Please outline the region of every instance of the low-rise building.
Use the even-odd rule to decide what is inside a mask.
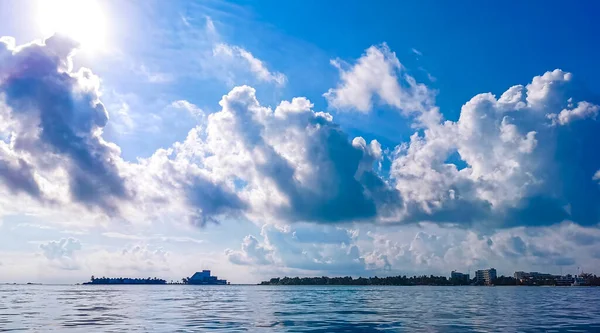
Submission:
[[[550,279],[555,277],[554,275],[546,273],[534,272],[530,272],[516,271],[514,274],[514,278],[521,281],[528,279]]]
[[[188,284],[192,284],[213,285],[223,285],[227,284],[227,280],[219,280],[217,276],[211,276],[211,271],[209,270],[204,270],[200,272],[196,272],[193,276],[186,280],[187,285]]]
[[[561,276],[546,273],[534,272],[529,272],[517,271],[514,273],[514,277],[517,281],[517,284],[526,285],[553,285],[556,283],[563,283],[561,282],[555,282],[561,279]]]
[[[570,274],[569,274],[565,276],[557,276],[555,279],[556,286],[569,286],[573,285],[574,281],[575,281],[575,277],[574,277]]]
[[[464,284],[469,284],[470,280],[470,274],[467,274],[455,271],[452,271],[451,274],[451,281],[455,283]]]

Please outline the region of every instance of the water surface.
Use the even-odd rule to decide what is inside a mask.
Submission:
[[[350,286],[73,286],[25,286],[3,285],[0,289],[0,331],[67,332],[192,332],[218,331],[225,332],[600,332],[600,288],[572,287],[403,287],[381,286],[372,287]]]

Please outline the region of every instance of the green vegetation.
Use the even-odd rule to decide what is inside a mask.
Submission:
[[[403,276],[381,277],[383,278],[375,277],[366,278],[360,277],[355,279],[349,276],[345,277],[307,277],[301,278],[297,277],[291,278],[287,277],[281,278],[273,278],[268,281],[261,282],[261,285],[396,285],[400,286],[423,285],[454,285],[455,282],[450,280],[443,276],[424,276],[415,276],[411,277]]]
[[[406,276],[374,277],[366,278],[361,277],[357,278],[347,277],[295,277],[273,278],[268,281],[264,281],[259,284],[264,285],[379,285],[402,286],[415,286],[419,285],[440,286],[473,285],[477,284],[475,279],[467,280],[453,280],[443,276],[425,275],[408,277]],[[493,280],[492,284],[496,286],[513,286],[517,285],[540,286],[553,286],[560,285],[560,281],[554,276],[545,277],[536,279],[518,280],[512,277],[501,276]],[[583,273],[579,277],[584,281],[583,285],[594,286],[600,286],[600,278],[595,275]]]
[[[123,277],[115,278],[108,278],[104,277],[100,278],[96,278],[93,275],[90,282],[83,283],[85,284],[166,284],[165,280],[154,277],[153,279],[149,277],[145,279],[139,278],[121,278]]]

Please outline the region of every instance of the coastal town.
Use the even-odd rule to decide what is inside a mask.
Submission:
[[[411,277],[403,276],[373,277],[365,278],[361,277],[357,278],[348,277],[295,277],[273,278],[268,281],[264,281],[259,284],[264,285],[385,285],[408,286],[424,285],[427,286],[600,286],[600,277],[587,273],[582,273],[575,275],[554,275],[546,273],[517,271],[511,276],[498,276],[495,268],[476,270],[474,277],[472,279],[469,273],[463,273],[456,271],[452,271],[449,278],[445,276],[424,275]]]
[[[452,271],[450,277],[450,282],[458,282],[465,285],[528,285],[533,286],[537,285],[556,286],[572,286],[599,285],[600,281],[595,275],[585,273],[581,273],[577,275],[555,275],[547,273],[515,271],[512,277],[501,276],[497,276],[497,271],[493,268],[477,270],[473,279],[470,278],[470,274],[460,273],[462,272]]]
[[[587,273],[580,273],[576,275],[555,275],[547,273],[517,271],[511,276],[498,276],[495,268],[476,270],[473,277],[468,273],[452,271],[449,277],[443,276],[425,275],[408,277],[404,276],[371,277],[367,278],[362,277],[354,278],[349,276],[343,277],[291,277],[275,278],[259,283],[259,285],[386,285],[409,286],[423,285],[436,286],[600,286],[600,277]],[[82,284],[87,285],[172,285],[230,285],[228,281],[211,275],[211,270],[203,270],[181,280],[168,282],[159,278],[109,278],[105,277],[97,278],[92,276],[90,281]]]

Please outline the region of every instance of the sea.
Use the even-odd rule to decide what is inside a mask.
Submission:
[[[124,285],[118,286],[86,285],[0,285],[0,332],[274,332],[600,332],[600,288],[590,287],[497,287],[375,286],[260,286]]]

